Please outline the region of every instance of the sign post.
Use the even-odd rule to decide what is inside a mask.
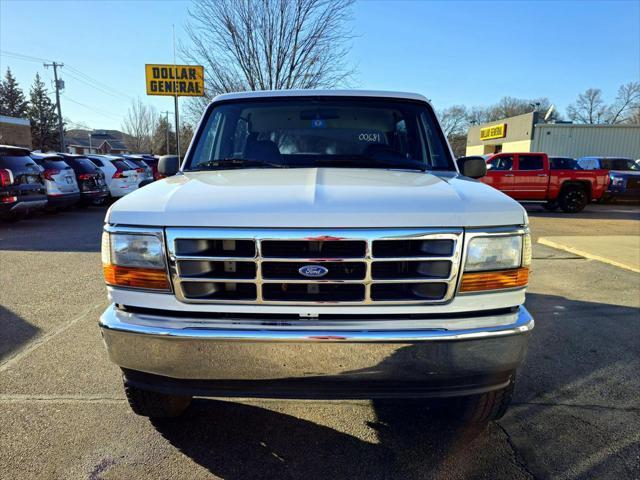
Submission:
[[[147,95],[166,96],[174,96],[175,108],[176,138],[177,142],[178,156],[180,156],[179,137],[179,124],[178,101],[178,96],[204,96],[204,66],[157,64],[145,64],[146,87]]]

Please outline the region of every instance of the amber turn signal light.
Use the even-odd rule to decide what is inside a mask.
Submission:
[[[169,280],[165,269],[154,269],[131,267],[123,267],[110,264],[104,264],[103,269],[105,280],[108,285],[115,286],[129,287],[162,290],[170,290],[169,285]]]
[[[493,290],[506,289],[513,288],[524,287],[528,284],[529,268],[520,268],[500,271],[463,273],[461,282],[459,292],[463,293],[467,292]]]

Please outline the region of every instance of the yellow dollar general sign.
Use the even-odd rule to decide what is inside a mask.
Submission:
[[[481,128],[480,133],[480,140],[487,140],[500,138],[504,138],[506,135],[506,124],[498,124],[500,125],[495,125],[487,127]]]
[[[204,66],[176,65],[145,64],[146,82],[147,95],[174,96],[204,96]]]

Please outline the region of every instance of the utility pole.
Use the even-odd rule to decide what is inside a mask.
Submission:
[[[160,113],[166,114],[165,115],[166,121],[166,154],[168,155],[170,154],[169,149],[169,133],[170,129],[169,118],[169,111],[164,111]]]
[[[60,139],[61,151],[66,151],[65,148],[64,136],[63,123],[61,111],[60,98],[60,90],[63,84],[62,80],[58,80],[57,69],[59,67],[63,67],[65,64],[54,62],[50,64],[45,63],[44,66],[45,68],[51,66],[53,67],[54,73],[55,86],[56,94],[56,101],[58,117],[58,122]]]
[[[174,80],[174,108],[175,112],[176,144],[176,155],[180,158],[180,140],[179,136],[180,132],[179,121],[178,95],[176,88],[176,84]],[[173,33],[174,67],[174,76],[177,69],[175,68],[176,62],[176,53],[175,30],[175,25],[172,25],[173,29]]]

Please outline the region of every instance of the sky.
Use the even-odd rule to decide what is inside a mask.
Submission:
[[[419,92],[429,98],[438,110],[455,104],[490,105],[504,96],[524,98],[548,97],[562,113],[579,93],[591,87],[601,88],[607,100],[612,101],[619,86],[629,81],[640,81],[640,0],[618,1],[445,1],[359,1],[354,5],[351,25],[354,35],[349,61],[358,70],[353,85],[358,88]],[[173,98],[146,96],[144,70],[145,63],[173,63],[173,25],[178,41],[187,42],[185,27],[189,19],[189,1],[60,1],[0,0],[0,70],[3,76],[9,66],[26,94],[37,71],[51,88],[53,71],[42,66],[43,60],[65,63],[59,74],[66,84],[61,100],[63,117],[70,121],[68,129],[83,125],[92,128],[119,129],[133,99],[139,98],[162,111],[173,111]]]

